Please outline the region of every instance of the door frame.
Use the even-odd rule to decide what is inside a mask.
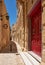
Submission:
[[[34,10],[38,5],[41,2],[41,0],[37,0],[36,3],[34,4],[34,6],[32,6],[32,9],[30,11],[27,16],[28,16],[28,25],[30,21],[33,14],[32,14],[32,11],[33,13],[36,12]],[[42,38],[41,38],[41,55],[42,55]],[[30,47],[29,50],[31,50],[31,44],[29,44],[29,42],[28,42],[28,47],[29,47],[29,45],[30,45]],[[42,6],[41,6],[41,3],[40,6],[41,6],[41,15],[42,15]],[[41,28],[42,28],[42,21],[41,21]],[[42,37],[42,30],[41,30],[41,37]],[[29,30],[29,27],[28,27],[28,30]],[[31,43],[31,40],[30,40],[30,43]],[[31,26],[31,23],[30,23]],[[31,30],[30,31],[31,32]],[[34,11],[34,12],[33,11]],[[31,14],[32,14],[32,15]],[[42,18],[41,19],[42,19]],[[28,32],[29,32],[29,31]],[[31,33],[30,33],[31,34]],[[28,36],[29,36],[29,35]],[[30,36],[31,37],[31,36]],[[31,39],[31,38],[30,39]]]
[[[31,20],[32,19],[28,18],[28,51],[31,51]]]

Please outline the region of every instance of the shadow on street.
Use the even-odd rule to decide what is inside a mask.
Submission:
[[[2,49],[0,53],[17,53],[17,48],[16,44],[12,41],[10,41],[9,45],[8,43],[6,47]]]

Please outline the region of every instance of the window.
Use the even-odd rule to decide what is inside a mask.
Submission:
[[[9,16],[6,16],[6,19],[9,20]]]
[[[2,20],[2,14],[0,17],[0,20]]]
[[[6,29],[9,27],[7,26],[9,25],[5,24],[2,26]]]

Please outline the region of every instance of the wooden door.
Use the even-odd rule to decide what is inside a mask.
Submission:
[[[33,10],[31,17],[31,50],[37,54],[37,55],[41,56],[41,5],[40,7],[41,3],[39,3],[37,7]]]

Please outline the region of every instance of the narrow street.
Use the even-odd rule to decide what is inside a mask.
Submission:
[[[45,0],[0,0],[0,65],[45,65]]]
[[[16,41],[12,41],[8,44],[10,45],[7,45],[7,47],[3,49],[1,53],[0,54],[0,65],[37,65],[35,64],[40,65],[41,59],[41,58],[34,54],[34,53],[30,51],[26,52],[22,52],[22,50],[18,43],[14,42]],[[10,46],[11,43],[11,48]],[[34,57],[35,55],[35,59]]]
[[[23,61],[23,60],[18,52],[20,51],[20,48],[18,46],[18,50],[16,44],[12,41],[5,47],[7,48],[4,48],[0,54],[0,65],[25,65]],[[11,48],[10,46],[11,44]]]

